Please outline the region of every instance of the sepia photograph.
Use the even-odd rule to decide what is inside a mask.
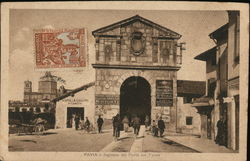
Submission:
[[[34,158],[43,160],[42,155],[54,152],[66,155],[70,153],[72,157],[66,158],[74,160],[74,152],[81,153],[81,160],[97,160],[101,158],[109,160],[117,156],[119,160],[164,160],[165,156],[172,155],[192,158],[193,155],[198,160],[201,153],[208,154],[216,158],[217,154],[222,154],[233,160],[242,156],[245,161],[246,143],[242,144],[246,139],[245,131],[248,107],[247,103],[248,59],[248,36],[243,40],[241,31],[246,32],[246,24],[242,25],[244,19],[248,25],[247,12],[242,12],[240,8],[218,9],[175,9],[131,9],[99,8],[75,7],[63,8],[51,7],[45,8],[19,7],[11,7],[10,2],[8,9],[8,19],[1,19],[7,22],[8,30],[1,38],[3,43],[4,35],[8,36],[8,53],[1,51],[1,94],[1,108],[1,133],[6,139],[1,140],[5,147],[1,151],[1,156],[15,160],[26,160],[18,157],[27,152],[34,157],[37,151],[40,157]]]

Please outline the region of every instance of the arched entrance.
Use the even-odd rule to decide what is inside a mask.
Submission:
[[[150,85],[147,80],[141,77],[136,76],[132,76],[125,80],[121,86],[120,91],[120,114],[122,119],[126,114],[131,121],[132,117],[136,115],[141,118],[142,123],[144,124],[145,117],[146,115],[151,116],[151,90]]]

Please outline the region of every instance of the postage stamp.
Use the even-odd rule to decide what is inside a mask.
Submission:
[[[86,30],[84,29],[61,29],[57,30],[53,29],[41,29],[39,30],[34,30],[35,38],[35,59],[36,67],[39,68],[55,68],[76,67],[85,67],[86,65]]]

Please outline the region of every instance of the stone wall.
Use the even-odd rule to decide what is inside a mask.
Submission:
[[[197,112],[197,109],[191,106],[193,104],[189,103],[183,103],[183,97],[178,97],[177,106],[177,123],[178,131],[182,133],[193,134],[197,135],[201,135],[201,130],[200,132],[201,126],[201,120],[200,116]],[[186,117],[192,117],[192,125],[187,125],[186,122]]]
[[[67,120],[67,109],[68,107],[77,108],[84,108],[84,120],[87,116],[89,120],[96,128],[96,120],[95,113],[94,94],[95,89],[96,88],[92,87],[85,90],[87,91],[83,90],[77,93],[72,96],[67,97],[57,102],[56,103],[56,128],[66,128]]]
[[[181,57],[177,55],[177,49],[176,45],[178,40],[165,38],[169,35],[165,32],[160,31],[152,27],[141,22],[135,22],[133,23],[102,34],[105,35],[110,35],[105,37],[97,37],[95,46],[96,50],[96,64],[125,64],[129,65],[133,64],[140,65],[158,65],[175,66]],[[131,46],[132,40],[131,38],[134,32],[138,32],[142,33],[142,40],[145,47],[140,56],[133,55],[133,51]]]
[[[119,105],[120,95],[120,88],[123,82],[130,77],[134,76],[138,76],[146,79],[151,86],[151,119],[157,119],[156,116],[165,115],[164,112],[163,107],[157,107],[155,102],[156,98],[156,80],[173,80],[173,105],[170,109],[169,117],[170,121],[167,126],[169,130],[175,130],[176,126],[176,110],[177,90],[176,71],[162,71],[156,70],[158,71],[146,70],[138,70],[118,69],[96,69],[96,90],[95,94],[96,98],[96,115],[102,114],[106,119],[110,119],[119,112],[120,104]],[[102,95],[104,96],[111,97],[117,101],[106,104],[108,105],[102,104],[102,105],[97,103],[97,99]]]

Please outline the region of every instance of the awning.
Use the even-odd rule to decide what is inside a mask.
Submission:
[[[214,105],[214,101],[213,98],[206,96],[205,96],[198,98],[194,98],[192,103],[192,107],[196,107],[209,106],[213,106]]]

